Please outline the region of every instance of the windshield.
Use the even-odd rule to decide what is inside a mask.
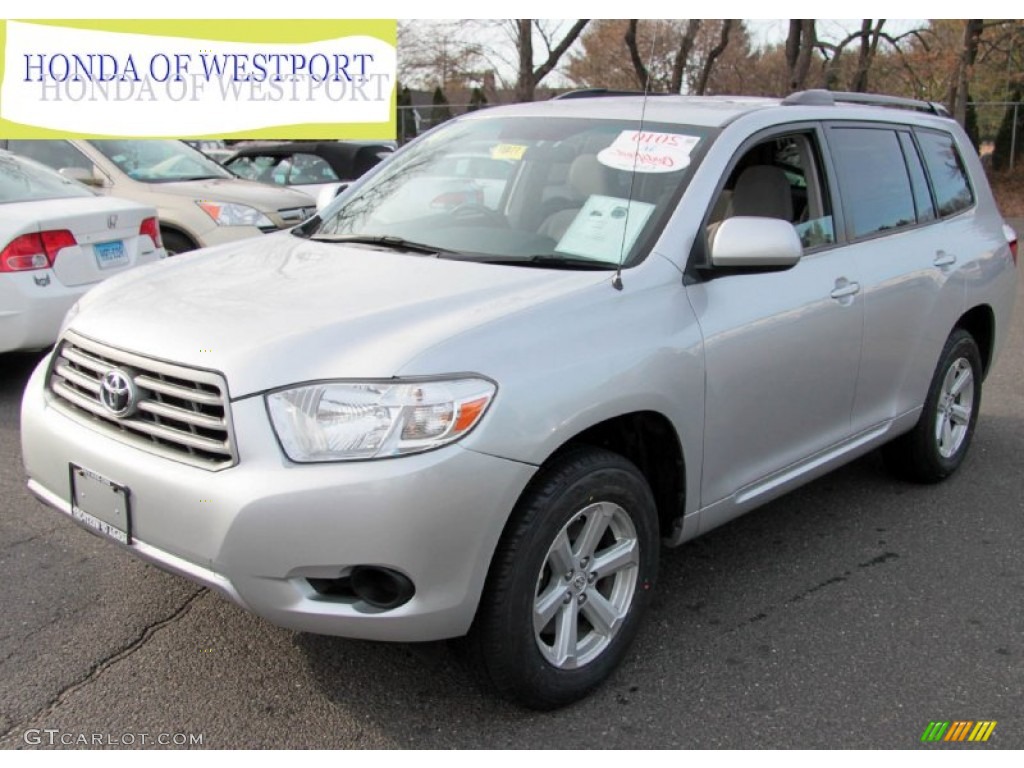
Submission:
[[[388,163],[376,175],[324,211],[317,229],[302,234],[319,239],[388,238],[433,247],[447,255],[489,261],[579,264],[610,268],[639,262],[692,173],[711,131],[705,128],[668,124],[645,124],[641,134],[636,121],[559,118],[477,118],[455,122],[423,138]]]
[[[174,140],[150,139],[146,140],[95,140],[91,142],[102,154],[117,165],[119,169],[133,179],[149,183],[157,183],[214,178],[235,178],[231,173],[198,151],[180,141]]]
[[[9,203],[75,197],[91,197],[94,193],[78,183],[61,176],[57,173],[37,163],[0,152],[0,203]]]

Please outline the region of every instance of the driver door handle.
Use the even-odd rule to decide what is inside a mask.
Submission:
[[[857,294],[860,290],[860,285],[856,282],[848,282],[841,286],[837,286],[830,294],[831,298],[836,299],[840,299]]]

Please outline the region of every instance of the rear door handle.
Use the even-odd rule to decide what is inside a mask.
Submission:
[[[846,282],[844,285],[838,286],[831,292],[830,296],[834,299],[840,299],[857,294],[860,290],[860,285],[856,282]]]
[[[933,261],[933,265],[937,267],[944,267],[951,266],[956,263],[957,257],[953,254],[941,250],[936,253],[936,257]]]

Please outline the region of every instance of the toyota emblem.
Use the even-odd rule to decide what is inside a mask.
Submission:
[[[122,369],[112,369],[104,374],[101,381],[100,396],[101,401],[105,408],[118,418],[123,418],[133,414],[137,404],[137,392],[132,375]]]

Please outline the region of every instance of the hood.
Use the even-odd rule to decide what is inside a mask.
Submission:
[[[566,271],[462,262],[359,246],[311,242],[284,232],[178,256],[106,281],[81,300],[70,326],[78,333],[122,349],[181,364],[220,371],[226,376],[233,399],[267,389],[311,380],[335,378],[390,378],[415,356],[421,359],[430,348],[466,330],[611,279],[606,272]]]
[[[207,179],[189,181],[177,181],[148,185],[151,191],[158,194],[163,193],[184,197],[195,200],[210,200],[222,202],[245,204],[265,212],[316,205],[313,198],[302,192],[293,189],[246,180],[233,178]]]

